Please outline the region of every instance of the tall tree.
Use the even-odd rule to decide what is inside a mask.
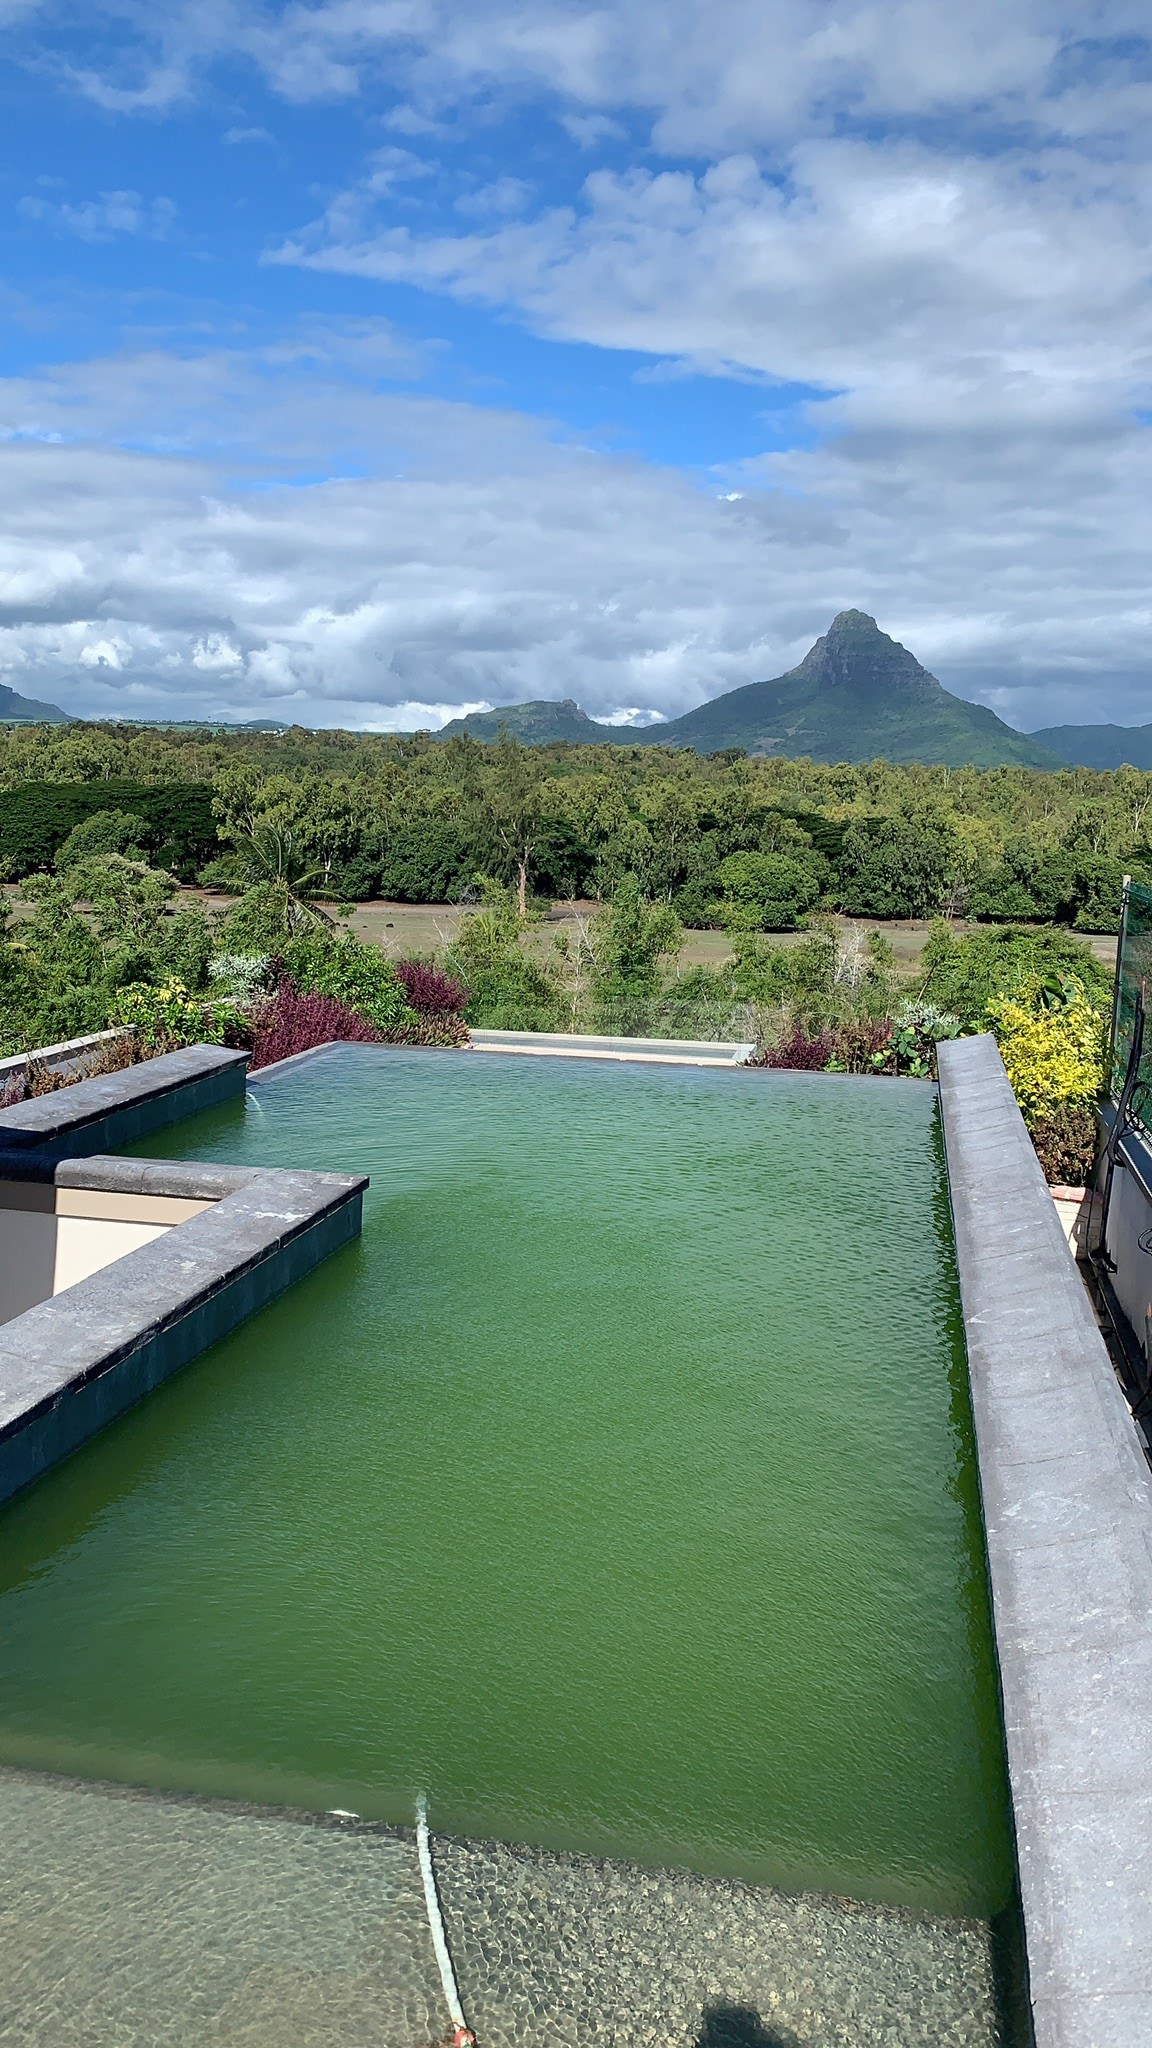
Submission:
[[[521,744],[503,728],[492,758],[487,784],[487,808],[493,832],[510,863],[520,919],[527,918],[529,878],[541,834],[544,767],[539,751]]]

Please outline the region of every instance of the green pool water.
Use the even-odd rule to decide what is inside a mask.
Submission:
[[[364,1236],[154,1395],[0,1515],[0,1762],[407,1821],[421,1791],[439,1830],[611,1854],[952,1914],[992,1915],[1012,1897],[1011,1853],[958,1304],[933,1090],[888,1081],[342,1047],[268,1079],[241,1104],[197,1118],[135,1150],[185,1157],[368,1170]]]

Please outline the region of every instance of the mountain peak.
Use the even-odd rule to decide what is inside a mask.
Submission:
[[[868,614],[850,608],[837,614],[827,631],[788,674],[728,691],[674,720],[640,728],[604,726],[588,718],[571,699],[515,705],[453,721],[442,736],[465,730],[492,742],[504,727],[528,744],[576,743],[695,748],[704,754],[733,748],[755,755],[807,756],[818,761],[866,761],[881,757],[892,761],[984,766],[1011,764],[1051,769],[1058,760],[1036,737],[1013,731],[988,708],[954,696]]]
[[[888,695],[895,689],[914,687],[942,688],[903,645],[884,633],[870,615],[855,609],[838,612],[825,635],[818,639],[791,675],[815,683],[820,690],[849,686],[854,695]]]

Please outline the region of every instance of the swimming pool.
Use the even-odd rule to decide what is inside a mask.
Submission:
[[[246,1105],[212,1111],[137,1148],[173,1156],[370,1171],[363,1236],[7,1508],[0,1523],[0,1762],[406,1821],[423,1790],[438,1828],[989,1918],[1012,1897],[1012,1861],[967,1390],[934,1091],[914,1083],[348,1047],[320,1053],[252,1087]]]

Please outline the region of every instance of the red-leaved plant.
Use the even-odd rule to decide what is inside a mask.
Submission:
[[[808,1032],[800,1025],[795,1025],[778,1045],[767,1048],[751,1063],[767,1067],[817,1071],[826,1069],[836,1050],[835,1035],[830,1031]]]
[[[461,982],[420,961],[397,961],[395,965],[395,973],[403,988],[409,1007],[422,1017],[437,1017],[462,1014],[467,997]]]
[[[272,998],[257,1011],[254,1021],[252,1055],[249,1068],[253,1071],[333,1040],[380,1043],[382,1034],[363,1016],[335,998],[299,991],[288,977],[282,978]]]

